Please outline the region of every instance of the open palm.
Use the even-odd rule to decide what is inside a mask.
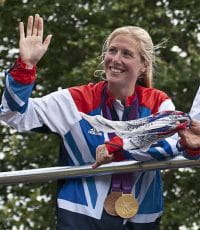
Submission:
[[[24,27],[24,23],[20,22],[19,26],[20,34],[20,43],[19,41],[20,54],[22,61],[29,65],[33,65],[37,64],[39,60],[40,60],[47,50],[51,40],[51,35],[48,35],[44,41],[43,43],[43,19],[37,14],[36,13],[35,17],[31,16],[29,16],[27,26],[26,34],[25,36]]]

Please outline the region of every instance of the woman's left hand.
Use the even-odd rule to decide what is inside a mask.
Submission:
[[[92,168],[94,168],[94,169],[103,164],[109,163],[112,162],[113,158],[113,154],[109,153],[107,149],[105,144],[101,145],[99,145],[96,149],[96,160],[94,164],[93,163]]]

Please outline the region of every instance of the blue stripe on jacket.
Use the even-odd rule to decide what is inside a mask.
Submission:
[[[159,170],[157,170],[155,176],[146,193],[144,198],[139,207],[138,214],[148,214],[155,213],[159,212],[163,210],[163,192],[161,178]],[[138,196],[139,190],[141,193],[140,189],[142,189],[141,187],[141,183],[143,178],[140,178],[139,183],[138,181],[138,186],[136,186],[137,194]]]
[[[86,205],[88,205],[83,187],[82,179],[74,179],[74,180],[70,180],[70,184],[68,180],[67,181],[67,182],[61,189],[58,196],[62,199],[68,200],[75,203]],[[84,161],[81,153],[70,131],[65,135],[65,139],[74,154],[75,158],[76,158],[80,165],[84,165]],[[97,198],[97,189],[95,183],[95,181],[93,177],[89,177],[91,178],[86,178],[86,182],[88,187],[88,189],[90,196],[93,208],[96,206]],[[79,196],[75,195],[73,195],[78,193],[82,193]]]
[[[8,73],[6,77],[7,77],[6,82],[7,84],[5,92],[5,96],[8,105],[12,111],[17,111],[21,113],[23,113],[26,109],[28,104],[28,100],[32,92],[32,91],[34,84],[27,85],[21,84],[15,81],[9,73]],[[19,100],[21,102],[21,106],[19,102]],[[16,98],[18,98],[18,102],[17,100]]]

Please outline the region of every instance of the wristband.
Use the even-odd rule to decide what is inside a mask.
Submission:
[[[192,157],[200,157],[200,148],[193,148],[195,149],[189,148],[185,145],[183,140],[181,139],[180,139],[177,144],[179,151],[183,151],[184,152],[188,155]]]

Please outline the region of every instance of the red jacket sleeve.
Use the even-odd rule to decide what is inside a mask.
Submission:
[[[15,64],[9,72],[16,82],[23,84],[31,84],[35,81],[36,77],[36,66],[34,66],[31,68],[27,68],[27,65],[20,59],[22,58],[18,58]]]

